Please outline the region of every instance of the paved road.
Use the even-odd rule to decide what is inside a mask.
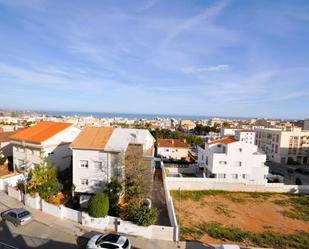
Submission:
[[[284,183],[287,184],[295,184],[297,178],[299,178],[301,181],[303,185],[309,185],[309,175],[305,175],[300,173],[294,172],[292,173],[288,172],[288,169],[294,169],[294,170],[301,167],[302,168],[309,168],[309,166],[291,165],[282,164],[270,162],[265,164],[268,166],[269,166],[269,172],[273,171],[281,174],[284,176]]]
[[[33,209],[26,207],[32,213],[34,218],[32,222],[23,226],[16,227],[10,223],[1,221],[0,224],[0,242],[6,243],[19,249],[46,249],[77,249],[84,248],[89,238],[93,235],[103,231],[90,229],[65,219],[60,219]],[[181,242],[178,244],[175,242],[159,240],[148,239],[132,236],[127,236],[130,240],[132,245],[132,249],[202,249],[213,248],[213,247],[194,242]],[[23,207],[23,204],[10,197],[2,191],[0,191],[0,212],[4,211],[10,208],[17,207]]]

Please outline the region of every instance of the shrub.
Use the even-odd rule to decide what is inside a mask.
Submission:
[[[16,187],[17,187],[17,189],[24,193],[25,193],[25,184],[23,183],[18,183]]]
[[[102,192],[106,194],[108,196],[110,208],[109,209],[109,215],[114,216],[119,216],[119,208],[118,204],[119,200],[119,197],[123,189],[121,182],[120,183],[117,179],[113,179],[104,187]]]
[[[129,205],[125,213],[125,219],[129,220],[138,225],[147,226],[154,224],[157,220],[158,214],[157,210],[154,208],[149,208],[148,206],[144,205],[139,206],[135,205]]]
[[[6,162],[7,158],[6,156],[0,156],[0,165],[2,165]]]
[[[91,197],[89,201],[88,206],[89,215],[93,217],[104,217],[108,214],[109,206],[109,200],[107,195],[103,193],[97,193],[97,194]]]

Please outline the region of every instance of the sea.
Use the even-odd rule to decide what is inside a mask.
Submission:
[[[169,119],[184,120],[182,119],[195,120],[206,120],[210,119],[214,117],[219,118],[233,120],[240,120],[251,119],[248,117],[231,117],[215,116],[197,115],[199,116],[193,115],[184,115],[162,114],[142,114],[124,113],[120,113],[98,112],[85,112],[63,111],[40,111],[36,113],[38,113],[47,115],[52,116],[74,116],[87,117],[91,116],[101,118],[119,118],[136,119],[140,120],[141,119],[152,120],[156,118]]]

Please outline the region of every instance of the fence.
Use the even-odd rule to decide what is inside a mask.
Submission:
[[[166,203],[168,212],[169,219],[174,229],[174,234],[173,239],[176,241],[180,240],[179,239],[179,229],[176,217],[176,215],[173,203],[172,198],[169,191],[169,187],[167,181],[166,172],[165,174],[164,166],[162,172],[163,183],[165,194]]]
[[[168,184],[169,190],[177,190],[181,187],[181,190],[221,190],[232,191],[255,192],[267,192],[290,193],[309,193],[309,185],[286,185],[282,183],[253,183],[241,181],[241,182],[231,180],[227,181],[223,181],[226,179],[204,178],[187,178],[171,177],[167,177],[166,180]]]
[[[2,242],[0,242],[0,249],[18,249],[18,248],[7,244]]]
[[[79,223],[82,223],[82,212],[68,208],[64,206],[61,206],[62,210],[62,217]]]
[[[18,200],[19,201],[23,200],[22,199],[22,195],[21,191],[17,190],[16,188],[9,185],[7,188],[7,192],[9,196],[13,197],[13,198]]]
[[[37,192],[33,198],[30,194],[28,194],[24,195],[24,201],[25,205],[26,205],[32,208],[37,209],[42,209],[42,202],[40,197]]]

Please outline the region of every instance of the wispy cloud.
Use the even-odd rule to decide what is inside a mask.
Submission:
[[[225,0],[219,2],[203,11],[203,12],[187,19],[182,22],[177,26],[175,27],[173,31],[169,33],[169,34],[164,41],[163,44],[167,44],[177,37],[180,34],[191,28],[191,27],[199,24],[202,22],[209,21],[209,20],[214,18],[221,13],[224,8],[228,5],[229,1],[230,0]]]
[[[185,73],[194,73],[209,72],[213,72],[226,71],[231,70],[231,66],[227,64],[220,64],[220,65],[205,67],[195,67],[185,68],[181,70]]]

